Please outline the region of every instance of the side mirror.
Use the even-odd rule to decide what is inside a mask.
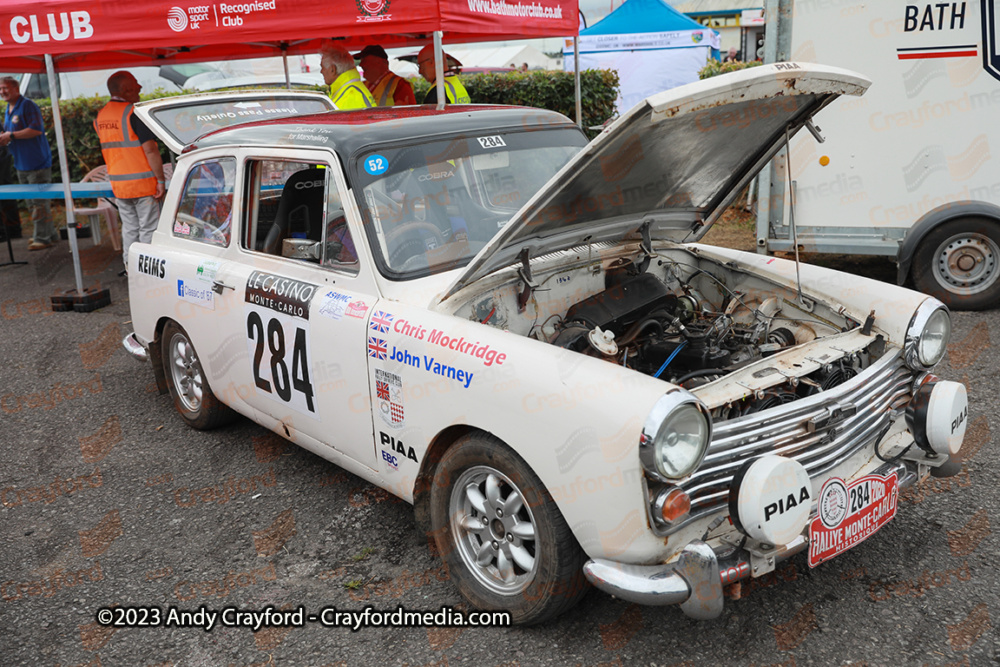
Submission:
[[[315,262],[319,262],[321,255],[320,242],[308,239],[285,238],[282,242],[282,256],[288,258],[305,260]]]

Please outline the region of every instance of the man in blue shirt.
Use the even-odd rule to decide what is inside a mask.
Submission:
[[[0,146],[6,146],[13,157],[18,180],[22,184],[50,183],[52,161],[50,148],[45,134],[43,121],[40,109],[33,101],[20,95],[18,79],[3,76],[0,80],[0,96],[7,104],[2,133],[0,133]],[[49,200],[45,199],[28,200],[34,230],[32,240],[28,246],[28,250],[40,250],[50,247],[59,239],[52,220]]]

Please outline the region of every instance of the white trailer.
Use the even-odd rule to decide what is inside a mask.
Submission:
[[[761,176],[757,223],[758,252],[793,251],[879,255],[896,258],[898,284],[909,282],[958,309],[980,309],[1000,306],[1000,173],[991,153],[1000,151],[1000,52],[995,0],[932,2],[891,2],[885,0],[768,0],[765,61],[817,62],[863,72],[874,82],[863,98],[841,98],[814,119],[826,142],[802,132]]]

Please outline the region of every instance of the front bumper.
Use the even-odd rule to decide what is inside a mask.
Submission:
[[[677,560],[668,564],[648,565],[627,565],[599,559],[589,560],[584,566],[585,576],[595,587],[620,599],[648,606],[679,604],[686,615],[703,620],[719,617],[723,608],[723,587],[750,577],[753,570],[751,555],[741,548],[721,560],[707,543],[695,539],[685,547]],[[900,462],[884,464],[874,472],[884,477],[896,471],[900,490],[913,485],[919,479],[915,466]],[[769,569],[759,574],[772,570],[775,565],[806,549],[809,543],[807,534],[802,534],[788,544],[778,548],[767,560]]]

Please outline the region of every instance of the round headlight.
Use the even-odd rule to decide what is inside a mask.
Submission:
[[[918,338],[918,358],[923,366],[930,367],[938,363],[944,355],[950,338],[951,326],[950,316],[946,310],[938,309],[929,318]]]
[[[708,447],[710,435],[709,421],[704,413],[691,403],[686,403],[673,410],[662,423],[653,438],[653,463],[656,469],[664,478],[677,479],[688,475],[700,464]]]

